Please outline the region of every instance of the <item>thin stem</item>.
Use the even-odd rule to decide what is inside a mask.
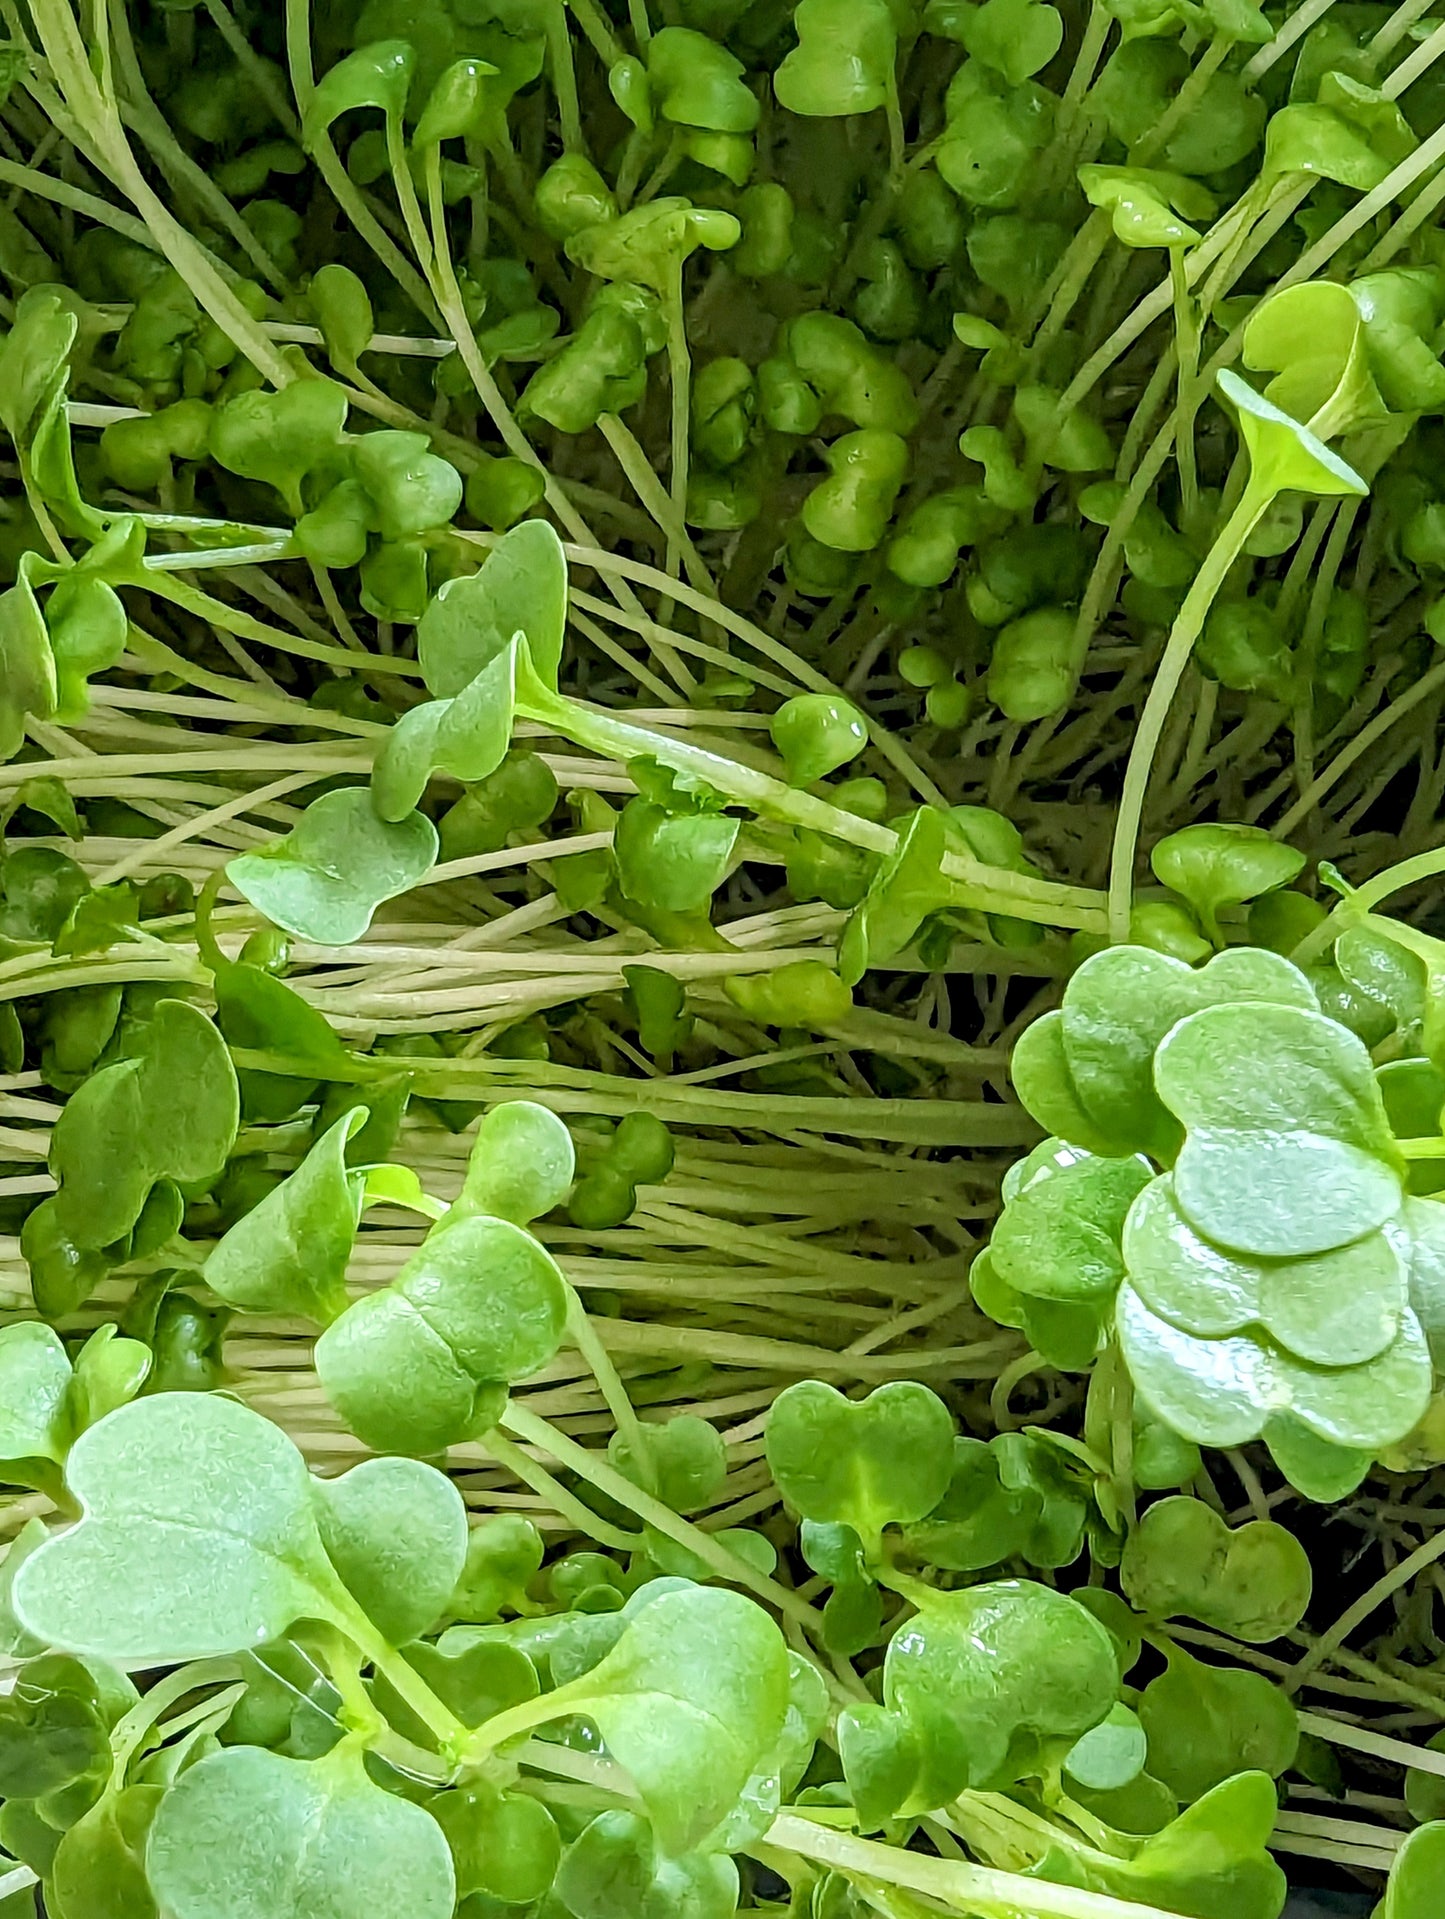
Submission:
[[[522,1483],[548,1500],[556,1511],[585,1535],[615,1552],[630,1553],[638,1549],[640,1535],[629,1534],[600,1519],[553,1476],[493,1428],[480,1443],[488,1453]]]
[[[1335,4],[1335,0],[1305,0],[1305,4],[1296,9],[1281,25],[1274,38],[1259,48],[1241,70],[1241,79],[1249,86],[1260,78]],[[1431,0],[1409,0],[1409,4],[1417,6],[1421,12]]]
[[[1108,915],[1110,937],[1118,942],[1127,939],[1132,903],[1133,870],[1150,773],[1177,689],[1209,610],[1230,569],[1274,496],[1270,489],[1251,483],[1205,558],[1174,623],[1140,720],[1128,761],[1112,847]]]
[[[1283,1682],[1286,1690],[1292,1692],[1381,1605],[1426,1569],[1445,1556],[1445,1527],[1419,1548],[1388,1571],[1358,1599],[1314,1642]],[[1445,1157],[1445,1141],[1440,1141],[1441,1155]]]
[[[804,826],[885,856],[895,848],[898,835],[890,828],[868,821],[738,762],[545,691],[537,685],[517,710],[584,746],[622,762],[653,755],[674,771],[695,775],[737,803],[785,823]],[[970,890],[969,905],[1055,924],[1093,929],[1101,924],[1095,893],[1016,875],[955,853],[943,860],[941,871]]]
[[[667,318],[667,353],[671,394],[671,447],[670,486],[673,517],[678,528],[685,526],[688,480],[691,359],[686,330],[682,288],[682,269],[680,260],[675,267],[664,304]],[[670,533],[667,562],[668,572],[676,572],[679,562],[679,552]]]
[[[1183,249],[1175,248],[1170,252],[1175,321],[1175,341],[1178,366],[1178,427],[1175,440],[1180,484],[1182,524],[1188,529],[1196,523],[1198,509],[1198,487],[1194,422],[1197,409],[1197,385],[1200,339],[1198,317],[1184,270]]]
[[[315,134],[310,151],[339,208],[428,322],[436,325],[439,317],[425,282],[383,228],[344,168],[327,128]],[[292,87],[303,116],[315,91],[310,32],[310,0],[285,0],[287,61]]]
[[[621,1377],[596,1332],[576,1289],[569,1286],[567,1317],[568,1335],[593,1374],[619,1433],[627,1445],[639,1471],[649,1471],[650,1457],[646,1437]]]
[[[503,1415],[502,1424],[514,1435],[546,1451],[599,1490],[705,1562],[718,1577],[746,1588],[787,1616],[813,1631],[821,1630],[821,1616],[795,1592],[763,1574],[710,1535],[684,1519],[611,1467],[602,1455],[579,1446],[549,1422],[513,1401]]]
[[[385,115],[385,137],[389,166],[404,224],[423,274],[430,279],[434,271],[433,249],[444,244],[444,224],[441,236],[435,233],[436,208],[433,208],[434,234],[429,237],[410,169],[408,152],[400,114],[388,111]],[[428,162],[433,150],[440,152],[438,148],[428,150]]]
[[[1160,1908],[962,1862],[943,1860],[836,1831],[789,1812],[775,1819],[766,1836],[766,1844],[813,1860],[840,1872],[918,1892],[957,1912],[979,1915],[981,1919],[1075,1919],[1176,1919]]]
[[[557,98],[559,123],[564,149],[568,152],[584,152],[585,148],[565,0],[553,0],[546,13],[544,30],[547,40],[553,86]]]

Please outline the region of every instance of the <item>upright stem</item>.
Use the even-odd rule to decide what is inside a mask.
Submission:
[[[568,153],[585,151],[578,95],[565,0],[554,0],[547,12],[545,28],[563,146]]]
[[[682,266],[680,261],[675,265],[665,302],[667,318],[667,353],[671,394],[671,448],[670,483],[673,514],[678,528],[685,525],[688,480],[691,361],[686,331],[682,289]],[[676,572],[681,555],[670,534],[667,563],[669,571]]]
[[[1127,939],[1132,902],[1133,871],[1148,783],[1160,741],[1177,689],[1211,606],[1230,569],[1252,531],[1273,500],[1274,491],[1251,481],[1203,562],[1175,620],[1140,720],[1127,766],[1113,842],[1108,903],[1109,934],[1115,942]]]

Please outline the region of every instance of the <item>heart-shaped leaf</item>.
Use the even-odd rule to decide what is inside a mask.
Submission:
[[[1075,1303],[1101,1303],[1111,1298],[1125,1274],[1120,1239],[1132,1203],[1151,1178],[1151,1168],[1142,1158],[1099,1158],[1065,1146],[1010,1195],[989,1243],[994,1273],[1017,1292]]]
[[[893,84],[898,29],[885,0],[856,0],[843,12],[830,0],[800,0],[792,17],[799,44],[787,54],[774,75],[774,88],[780,105],[799,115],[830,117],[869,112],[883,105]]]
[[[1001,73],[1010,85],[1017,85],[1044,68],[1059,50],[1063,37],[1063,22],[1056,8],[1036,0],[984,0],[984,4],[969,11],[962,27],[962,41],[971,55]]]
[[[846,1524],[857,1533],[870,1557],[876,1557],[883,1527],[924,1519],[948,1490],[953,1461],[953,1420],[938,1396],[915,1382],[890,1382],[855,1403],[821,1381],[807,1380],[788,1387],[774,1402],[766,1427],[767,1461],[781,1492],[806,1520]]]
[[[633,1615],[611,1653],[552,1699],[596,1722],[609,1751],[631,1777],[666,1849],[674,1854],[687,1850],[715,1828],[779,1743],[790,1702],[790,1667],[786,1645],[771,1619],[754,1601],[720,1587],[686,1587],[651,1598]]]
[[[438,844],[435,826],[418,812],[392,823],[380,819],[363,787],[336,788],[312,803],[289,834],[256,853],[242,854],[228,863],[226,876],[243,896],[283,930],[321,945],[346,945],[363,937],[378,905],[420,883],[435,862]]]
[[[623,893],[639,905],[671,913],[699,913],[705,911],[730,869],[742,821],[722,812],[676,815],[651,800],[636,798],[625,806],[614,831],[613,852]]]
[[[216,409],[211,420],[209,450],[216,461],[230,472],[274,486],[294,515],[302,512],[301,482],[307,471],[331,457],[339,446],[349,406],[343,389],[324,379],[303,379],[277,391],[256,390],[239,394]]]
[[[186,1001],[163,999],[156,1004],[137,1053],[92,1075],[68,1101],[51,1135],[50,1166],[60,1184],[54,1200],[56,1225],[73,1246],[82,1250],[106,1247],[130,1234],[158,1180],[202,1184],[220,1174],[235,1138],[239,1117],[239,1095],[229,1052],[212,1022]]]
[[[430,451],[430,442],[424,434],[384,428],[361,436],[351,444],[352,468],[375,507],[378,528],[384,540],[400,540],[448,523],[462,502],[463,482],[456,468]]]
[[[1203,1501],[1175,1496],[1155,1503],[1146,1511],[1125,1546],[1119,1574],[1125,1593],[1138,1609],[1159,1619],[1185,1615],[1252,1643],[1266,1643],[1292,1630],[1304,1615],[1311,1593],[1312,1578],[1308,1555],[1293,1534],[1274,1522],[1254,1521],[1234,1530]]]
[[[526,637],[529,659],[540,680],[555,691],[567,612],[567,564],[559,538],[547,522],[528,519],[501,537],[480,572],[449,581],[441,587],[417,625],[417,656],[428,688],[439,699],[453,698],[467,688],[490,662],[503,652],[518,632]]]
[[[1136,1388],[1150,1409],[1178,1434],[1201,1445],[1234,1446],[1260,1436],[1270,1418],[1291,1411],[1314,1435],[1335,1445],[1374,1453],[1406,1436],[1423,1415],[1430,1396],[1432,1373],[1428,1349],[1414,1312],[1404,1312],[1397,1337],[1382,1355],[1357,1366],[1318,1368],[1288,1354],[1262,1333],[1247,1332],[1213,1340],[1185,1333],[1154,1314],[1128,1282],[1120,1289],[1117,1322],[1121,1347]]]
[[[1014,1052],[1013,1075],[1021,1098],[1038,1119],[1058,1135],[1092,1151],[1117,1154],[1140,1151],[1168,1163],[1181,1143],[1179,1124],[1161,1102],[1154,1088],[1154,1058],[1163,1037],[1182,1019],[1208,1005],[1254,1000],[1313,1009],[1319,1004],[1306,977],[1281,956],[1259,949],[1236,948],[1218,955],[1199,971],[1148,947],[1111,946],[1086,960],[1069,981],[1061,1010],[1027,1028]]]
[[[929,1594],[916,1618],[890,1641],[884,1665],[884,1702],[918,1742],[922,1762],[907,1803],[918,1810],[941,1806],[965,1789],[1002,1790],[1040,1761],[1042,1743],[1062,1738],[1071,1743],[1105,1719],[1118,1698],[1119,1673],[1112,1641],[1102,1625],[1077,1602],[1049,1587],[1008,1579],[955,1592]]]
[[[1149,860],[1157,879],[1191,903],[1210,937],[1219,937],[1218,914],[1221,907],[1243,903],[1291,883],[1305,866],[1305,855],[1257,828],[1226,825],[1195,825],[1181,829],[1156,843]]]
[[[1198,1235],[1180,1211],[1169,1176],[1156,1180],[1132,1207],[1124,1229],[1123,1259],[1131,1281],[1150,1309],[1186,1332],[1213,1339],[1257,1324],[1296,1357],[1324,1366],[1352,1365],[1379,1356],[1395,1339],[1407,1301],[1406,1269],[1392,1234],[1382,1229],[1327,1252],[1293,1259],[1259,1260],[1226,1251]]]
[[[337,1479],[313,1481],[318,1526],[325,1551],[347,1587],[390,1644],[401,1647],[436,1625],[460,1577],[466,1557],[468,1531],[465,1504],[455,1484],[437,1469],[413,1459],[385,1458],[364,1461]]]
[[[1399,1209],[1402,1167],[1365,1047],[1349,1030],[1322,1015],[1291,1006],[1238,1004],[1208,1008],[1179,1023],[1163,1040],[1153,1062],[1158,1095],[1188,1130],[1174,1173],[1174,1199],[1192,1226],[1219,1245],[1259,1257],[1282,1258],[1328,1251],[1375,1230]]]
[[[429,1455],[472,1436],[494,1422],[505,1403],[505,1386],[538,1370],[552,1357],[562,1337],[567,1313],[567,1285],[551,1256],[527,1232],[505,1220],[477,1215],[433,1231],[388,1289],[362,1296],[316,1342],[315,1361],[326,1395],[359,1436],[378,1449]]]
[[[1255,1770],[1277,1777],[1293,1763],[1299,1741],[1298,1715],[1287,1696],[1259,1674],[1245,1670],[1207,1666],[1172,1645],[1167,1652],[1167,1671],[1145,1688],[1137,1709],[1149,1741],[1149,1770],[1185,1802],[1196,1801],[1234,1774]]]
[[[49,1645],[136,1666],[170,1664],[239,1651],[280,1636],[300,1616],[352,1627],[356,1610],[326,1558],[316,1526],[309,1476],[300,1453],[280,1429],[235,1401],[216,1395],[181,1392],[143,1396],[84,1432],[71,1451],[67,1470],[70,1489],[84,1511],[80,1523],[52,1537],[25,1560],[14,1583],[13,1604],[22,1624]]]
[[[157,1896],[172,1919],[373,1919],[403,1911],[411,1919],[451,1919],[456,1899],[455,1875],[446,1838],[428,1811],[376,1786],[366,1774],[361,1752],[348,1742],[321,1760],[302,1762],[253,1746],[236,1746],[205,1756],[184,1771],[161,1801],[146,1848],[146,1872]]]

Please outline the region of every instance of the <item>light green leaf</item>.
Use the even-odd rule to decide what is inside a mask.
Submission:
[[[1219,1668],[1203,1664],[1174,1646],[1167,1653],[1167,1671],[1144,1689],[1138,1711],[1149,1741],[1149,1771],[1186,1802],[1195,1801],[1235,1774],[1255,1770],[1277,1777],[1294,1762],[1299,1735],[1296,1711],[1287,1696],[1259,1674],[1241,1669]]]
[[[502,536],[479,573],[448,581],[439,590],[417,625],[417,654],[427,686],[438,700],[461,694],[520,632],[525,636],[532,666],[549,689],[556,689],[567,610],[567,566],[560,539],[547,522],[529,519]]]
[[[383,1458],[364,1461],[336,1479],[313,1481],[317,1523],[327,1555],[354,1597],[392,1646],[402,1646],[435,1626],[455,1588],[466,1560],[468,1531],[465,1503],[455,1484],[435,1468],[413,1459]]]
[[[1250,456],[1252,483],[1272,494],[1290,490],[1325,497],[1365,497],[1369,485],[1351,467],[1299,422],[1272,403],[1227,367],[1217,374],[1218,388],[1235,410],[1239,427]]]
[[[162,1179],[203,1185],[220,1174],[235,1137],[239,1118],[239,1094],[230,1056],[217,1029],[199,1009],[181,1000],[161,999],[147,1023],[139,1052],[93,1074],[68,1101],[51,1135],[50,1165],[60,1184],[54,1202],[56,1224],[67,1240],[82,1251],[101,1248],[124,1238],[136,1224],[155,1184]]]
[[[1132,1207],[1124,1229],[1123,1258],[1132,1283],[1151,1310],[1186,1332],[1215,1338],[1259,1324],[1296,1357],[1327,1366],[1350,1365],[1379,1356],[1395,1339],[1407,1300],[1405,1269],[1391,1234],[1383,1229],[1325,1253],[1284,1260],[1261,1260],[1225,1251],[1195,1232],[1177,1205],[1172,1180],[1167,1175],[1154,1182]]]
[[[1183,1614],[1251,1643],[1266,1643],[1292,1630],[1304,1615],[1310,1599],[1312,1579],[1308,1555],[1292,1533],[1271,1521],[1252,1521],[1234,1531],[1204,1502],[1183,1496],[1164,1499],[1149,1507],[1127,1541],[1120,1567],[1121,1585],[1134,1607],[1161,1620]]]
[[[1120,1239],[1131,1204],[1151,1179],[1151,1168],[1142,1158],[1098,1158],[1067,1146],[1010,1195],[989,1243],[994,1271],[1006,1284],[1027,1295],[1078,1303],[1098,1303],[1111,1297],[1125,1274]]]
[[[360,1751],[347,1744],[322,1760],[302,1763],[256,1747],[235,1747],[212,1754],[185,1771],[160,1804],[147,1847],[146,1868],[152,1886],[171,1919],[375,1919],[404,1913],[407,1919],[452,1919],[456,1888],[451,1856],[441,1829],[425,1809],[380,1789],[367,1778]]]
[[[1271,1416],[1292,1411],[1315,1435],[1339,1446],[1374,1452],[1404,1437],[1423,1415],[1430,1396],[1432,1370],[1424,1338],[1413,1312],[1404,1312],[1396,1339],[1379,1357],[1353,1367],[1319,1368],[1293,1358],[1262,1334],[1244,1333],[1213,1340],[1185,1333],[1152,1313],[1128,1282],[1120,1289],[1117,1324],[1122,1350],[1137,1391],[1151,1411],[1176,1432],[1200,1445],[1235,1447],[1259,1436]]]
[[[1291,1007],[1238,1004],[1207,1009],[1180,1023],[1160,1044],[1153,1069],[1158,1095],[1189,1131],[1174,1172],[1174,1198],[1190,1224],[1222,1246],[1264,1257],[1293,1257],[1330,1250],[1373,1231],[1400,1208],[1402,1166],[1386,1119],[1369,1054],[1354,1034],[1324,1016]]]
[[[765,1431],[768,1463],[783,1496],[809,1521],[848,1524],[874,1555],[884,1526],[922,1520],[947,1492],[953,1463],[953,1420],[940,1398],[923,1385],[901,1381],[876,1388],[860,1401],[851,1401],[825,1383],[809,1379],[788,1387],[774,1402]]]
[[[613,1650],[589,1672],[563,1689],[568,1702],[596,1723],[612,1755],[631,1777],[667,1850],[675,1855],[700,1841],[730,1811],[748,1781],[778,1744],[790,1705],[790,1672],[787,1648],[776,1626],[756,1602],[720,1587],[685,1587],[661,1593],[636,1611]]]
[[[14,1581],[13,1604],[21,1625],[51,1646],[138,1666],[167,1664],[238,1651],[280,1636],[300,1616],[350,1624],[355,1610],[326,1558],[316,1527],[309,1476],[300,1454],[284,1433],[254,1412],[217,1394],[169,1393],[138,1399],[87,1430],[71,1449],[68,1482],[85,1515],[77,1525],[53,1537],[24,1561]]]
[[[379,819],[364,788],[350,787],[331,791],[312,803],[291,833],[256,853],[243,854],[228,862],[227,876],[240,893],[278,926],[300,938],[324,945],[345,945],[362,938],[378,905],[419,885],[437,859],[436,827],[418,812],[392,824]]]
[[[344,1279],[361,1213],[365,1177],[347,1168],[346,1142],[365,1122],[365,1110],[355,1107],[327,1130],[295,1171],[266,1195],[222,1236],[203,1267],[205,1281],[227,1304],[245,1312],[299,1315],[325,1325],[344,1311],[347,1303]]]
[[[51,1328],[31,1320],[0,1328],[0,1460],[11,1463],[32,1459],[63,1462],[71,1434],[70,1405],[73,1368],[63,1345]]]
[[[1381,1912],[1382,1919],[1433,1919],[1445,1897],[1445,1823],[1435,1822],[1421,1827],[1406,1838],[1393,1864]]]
[[[1075,1601],[1045,1586],[1007,1579],[955,1592],[931,1594],[915,1619],[890,1641],[884,1668],[884,1703],[911,1731],[922,1753],[922,1766],[908,1802],[921,1810],[944,1804],[966,1788],[998,1791],[1039,1761],[1041,1742],[1062,1738],[1072,1742],[1105,1719],[1115,1703],[1120,1679],[1113,1644],[1104,1627]]]

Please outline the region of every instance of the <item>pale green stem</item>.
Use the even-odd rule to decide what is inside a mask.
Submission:
[[[568,1286],[567,1334],[593,1374],[618,1431],[627,1445],[639,1471],[648,1472],[651,1458],[644,1432],[623,1382],[606,1349],[599,1338],[576,1288]]]
[[[1211,605],[1250,534],[1271,503],[1274,491],[1251,482],[1204,560],[1174,622],[1137,729],[1126,770],[1112,848],[1108,906],[1109,934],[1114,941],[1127,940],[1132,904],[1133,870],[1150,774],[1173,700]]]
[[[765,1838],[769,1845],[808,1858],[849,1876],[856,1875],[923,1894],[951,1911],[981,1919],[1136,1919],[1177,1919],[1160,1908],[966,1863],[932,1858],[919,1853],[837,1832],[791,1812],[776,1818]]]
[[[544,31],[546,36],[553,85],[557,100],[560,129],[564,148],[568,153],[585,151],[570,35],[567,21],[565,0],[553,0],[546,10]]]
[[[685,526],[689,459],[689,423],[691,360],[686,330],[682,284],[682,264],[680,260],[674,265],[664,303],[667,317],[667,353],[671,393],[671,450],[670,483],[673,518],[677,527]],[[677,572],[679,554],[674,535],[669,534],[668,572]]]
[[[113,101],[103,93],[91,64],[91,54],[64,0],[32,0],[31,12],[56,84],[96,145],[113,178],[131,200],[162,251],[215,322],[267,379],[277,386],[288,385],[295,375],[254,319],[146,181],[134,157]]]
[[[1248,85],[1261,77],[1335,4],[1335,0],[1306,0],[1281,25],[1274,38],[1259,48],[1241,70],[1241,79]]]
[[[433,248],[443,246],[445,229],[434,239],[429,237],[410,170],[405,135],[399,113],[386,112],[385,117],[385,136],[389,165],[404,225],[422,271],[430,279],[434,271]],[[428,150],[428,162],[433,151],[439,152],[439,146]]]
[[[1178,427],[1175,441],[1180,483],[1182,524],[1187,528],[1194,526],[1198,508],[1198,490],[1194,422],[1197,409],[1197,385],[1200,339],[1198,318],[1185,275],[1183,249],[1170,249],[1171,279],[1174,295],[1176,353],[1178,364]]]
[[[615,1552],[630,1553],[637,1550],[641,1536],[628,1534],[602,1520],[573,1495],[553,1476],[493,1428],[479,1442],[490,1455],[524,1485],[548,1500],[559,1515],[596,1542]]]
[[[623,57],[623,49],[612,34],[611,26],[593,0],[568,0],[569,9],[604,66],[611,68]]]
[[[327,129],[322,129],[314,140],[310,153],[336,201],[358,233],[428,321],[435,323],[438,317],[434,303],[423,279],[382,227],[346,171]],[[303,116],[315,90],[310,35],[310,0],[285,0],[287,58],[292,87]]]
[[[518,711],[603,755],[623,761],[655,756],[674,771],[690,774],[765,817],[809,828],[886,856],[898,842],[893,830],[839,809],[813,795],[722,756],[547,692],[537,685],[518,701]],[[1053,924],[1093,928],[1098,922],[1096,894],[1026,878],[953,853],[944,858],[941,871],[971,891],[968,903],[987,911],[1007,912]]]
[[[707,1564],[714,1574],[732,1584],[743,1586],[790,1618],[815,1631],[821,1629],[821,1616],[793,1591],[765,1575],[706,1532],[686,1520],[612,1468],[601,1455],[580,1446],[536,1414],[511,1401],[501,1423],[518,1438],[552,1454],[562,1464]]]
[[[1388,1571],[1341,1615],[1310,1647],[1283,1682],[1286,1691],[1292,1692],[1379,1607],[1421,1573],[1445,1556],[1445,1527],[1419,1548]],[[1439,1143],[1445,1154],[1445,1140]]]

